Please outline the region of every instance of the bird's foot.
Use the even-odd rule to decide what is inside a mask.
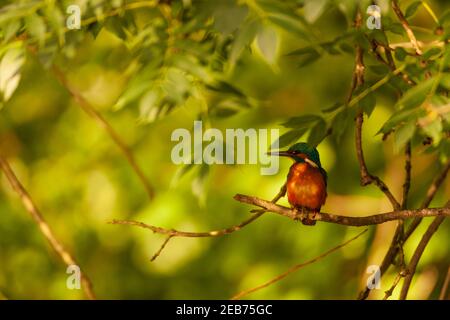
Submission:
[[[317,212],[315,211],[309,211],[303,214],[303,219],[301,220],[303,225],[305,225],[312,226],[316,224],[316,219]],[[311,214],[313,215],[310,215]]]
[[[294,220],[297,221],[303,221],[304,217],[304,208],[301,207],[301,208],[294,207],[292,208],[294,212]]]

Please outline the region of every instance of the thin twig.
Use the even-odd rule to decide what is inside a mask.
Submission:
[[[446,277],[445,278],[444,282],[439,295],[439,300],[445,300],[446,294],[449,286],[450,280],[450,266],[449,266]]]
[[[159,257],[161,253],[171,239],[175,235],[169,235],[162,244],[158,251],[154,254],[150,260],[151,262],[155,261],[157,257]]]
[[[41,232],[56,253],[67,266],[75,265],[79,266],[74,257],[67,251],[59,240],[55,236],[52,230],[35,204],[27,191],[20,182],[11,168],[7,160],[0,155],[0,167],[12,188],[19,196],[24,206],[38,226]],[[95,299],[95,295],[90,280],[84,272],[81,272],[81,280],[84,292],[89,299]]]
[[[411,171],[412,167],[411,162],[411,143],[410,141],[406,144],[405,151],[405,178],[403,186],[403,192],[402,203],[401,205],[402,209],[406,209],[408,205],[408,197],[410,189],[411,181]]]
[[[236,300],[241,298],[249,294],[269,286],[270,285],[281,280],[296,271],[304,267],[320,260],[324,258],[334,252],[347,245],[361,236],[369,229],[365,229],[365,230],[349,240],[333,248],[310,260],[306,262],[295,265],[285,272],[270,280],[258,286],[241,292],[232,297],[231,300]]]
[[[416,38],[413,32],[410,27],[408,22],[402,12],[398,4],[397,0],[392,0],[392,7],[399,20],[407,34],[407,35],[410,40],[412,46],[415,50],[417,55],[422,55],[422,52],[420,48]]]
[[[430,186],[427,192],[426,197],[422,203],[421,208],[425,208],[429,206],[439,188],[445,180],[450,169],[450,160],[448,160],[440,174],[436,176],[435,180],[433,182]],[[422,220],[420,217],[414,219],[405,232],[404,237],[405,242],[416,229]]]
[[[153,200],[154,194],[154,190],[140,167],[134,157],[132,152],[119,135],[103,116],[93,108],[89,102],[76,90],[70,85],[62,71],[55,65],[52,68],[54,74],[61,84],[66,88],[82,110],[97,122],[99,126],[103,128],[119,148],[138,177],[143,185],[149,198]]]
[[[383,181],[377,177],[372,175],[369,173],[366,165],[362,147],[362,133],[363,115],[363,111],[359,110],[356,117],[356,128],[355,133],[356,151],[360,169],[361,185],[365,186],[373,183],[380,188],[380,189],[387,197],[392,204],[394,210],[397,210],[401,207],[397,201]],[[352,83],[349,94],[347,98],[347,104],[349,104],[352,98],[354,91],[360,86],[364,84],[364,74],[365,68],[363,56],[363,51],[360,45],[356,44],[355,64],[353,72]],[[358,9],[355,19],[355,27],[360,28],[362,21],[361,12]]]
[[[359,164],[361,181],[361,185],[365,186],[373,183],[384,193],[391,203],[394,210],[397,210],[401,207],[399,203],[395,198],[385,183],[381,179],[376,176],[370,174],[368,171],[363,152],[362,143],[362,135],[363,113],[359,112],[356,118],[355,142],[356,144],[356,152]]]
[[[400,300],[406,299],[410,286],[416,270],[417,265],[425,249],[434,233],[435,233],[446,217],[442,216],[439,216],[435,218],[427,229],[414,253],[408,266],[408,274],[405,278],[400,295]]]
[[[173,229],[168,229],[147,224],[142,222],[131,220],[113,220],[107,223],[110,224],[125,225],[130,225],[139,227],[153,231],[155,233],[166,235],[170,237],[188,237],[192,238],[201,237],[217,237],[229,234],[240,230],[260,217],[267,211],[265,210],[255,210],[253,215],[239,224],[230,227],[225,229],[203,232],[193,232],[181,231]],[[278,194],[272,199],[271,203],[276,203],[279,199],[285,195],[286,191],[286,185],[283,185],[280,190]]]
[[[406,273],[402,271],[398,273],[391,287],[386,292],[385,290],[385,295],[383,299],[383,300],[387,300],[391,295],[392,297],[393,292],[398,284],[400,282],[401,278],[405,277]]]
[[[404,233],[401,227],[397,227],[389,248],[380,266],[380,272],[382,277],[390,266],[396,257],[399,251],[398,243],[402,240],[402,243],[406,242],[410,236],[416,229],[422,220],[422,217],[415,217],[405,232]],[[446,164],[443,169],[436,177],[428,189],[426,197],[421,205],[421,209],[427,208],[429,206],[435,195],[445,179],[450,169],[450,159]],[[370,293],[370,289],[366,288],[359,293],[359,299],[366,299]]]

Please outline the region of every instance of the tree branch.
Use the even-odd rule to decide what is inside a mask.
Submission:
[[[406,299],[409,289],[417,267],[419,261],[423,253],[431,238],[445,219],[445,216],[439,216],[434,219],[425,232],[414,253],[409,264],[407,269],[408,273],[406,277],[400,294],[400,299],[402,300]],[[450,201],[448,201],[445,207],[450,210]]]
[[[233,197],[234,199],[240,202],[257,206],[269,212],[277,213],[278,214],[294,220],[305,219],[305,218],[313,220],[344,225],[351,226],[366,226],[379,224],[394,220],[403,219],[414,217],[450,216],[450,208],[429,208],[414,210],[398,210],[390,212],[361,217],[356,217],[337,215],[329,213],[319,212],[321,213],[309,212],[299,212],[298,210],[279,205],[273,203],[256,197],[238,194]]]
[[[232,297],[231,300],[236,300],[241,298],[249,294],[269,286],[270,285],[281,280],[289,275],[294,272],[304,267],[320,260],[350,243],[358,238],[364,234],[368,229],[366,229],[360,233],[356,236],[345,242],[337,246],[310,260],[306,262],[295,265],[285,272],[259,286],[241,292]]]
[[[391,203],[394,210],[399,210],[401,206],[390,191],[386,184],[382,180],[376,176],[370,174],[368,171],[363,152],[362,145],[362,135],[363,113],[359,112],[356,118],[355,143],[356,141],[356,152],[359,164],[361,180],[361,185],[365,186],[373,183],[384,193]]]
[[[403,186],[403,192],[401,208],[406,209],[408,205],[408,197],[410,189],[411,181],[411,171],[412,167],[411,162],[411,143],[410,141],[406,144],[405,151],[405,178]]]
[[[442,287],[439,296],[439,300],[445,300],[446,294],[449,286],[450,280],[450,267],[449,267]]]
[[[405,278],[402,289],[400,295],[400,300],[406,299],[411,283],[413,277],[415,273],[417,265],[425,249],[434,233],[435,233],[446,217],[442,216],[437,216],[432,222],[426,231],[414,253],[408,266],[408,274]]]
[[[188,237],[192,238],[203,237],[217,237],[229,234],[240,230],[244,227],[253,222],[264,214],[267,210],[254,210],[254,215],[237,225],[235,225],[225,229],[203,232],[195,232],[181,231],[173,229],[168,229],[151,225],[145,223],[132,220],[113,220],[107,223],[110,224],[125,225],[130,225],[139,227],[153,231],[155,233],[166,235],[171,238],[172,237]],[[280,189],[279,193],[274,197],[270,203],[276,203],[279,199],[285,195],[286,191],[286,183]],[[170,239],[166,239],[167,243]]]
[[[415,50],[417,55],[422,55],[422,52],[420,48],[416,38],[413,32],[410,27],[408,22],[402,12],[398,4],[397,0],[392,0],[392,7],[399,20],[407,34],[407,35],[410,40],[412,46]]]
[[[143,185],[147,194],[151,200],[154,196],[154,192],[153,188],[135,159],[130,149],[114,129],[100,113],[96,111],[84,97],[70,85],[62,71],[55,65],[52,68],[53,73],[63,87],[65,87],[77,103],[80,108],[87,114],[97,122],[99,126],[103,128],[119,148],[138,177]]]
[[[400,242],[404,243],[416,229],[422,220],[422,217],[415,217],[405,232],[403,232],[403,228],[397,227],[393,238],[389,248],[380,266],[381,277],[383,276],[390,266],[399,252],[399,247],[398,245]],[[427,208],[445,179],[450,168],[450,160],[448,160],[441,173],[437,175],[433,182],[430,186],[427,192],[427,195],[423,202],[421,206],[422,209]],[[366,299],[370,293],[370,289],[366,288],[359,294],[359,299]]]
[[[150,260],[152,263],[158,257],[171,239],[175,235],[169,235],[162,244],[158,251],[154,254]]]
[[[74,265],[79,266],[74,257],[67,251],[59,240],[55,236],[52,230],[33,201],[30,195],[20,182],[14,173],[6,159],[0,154],[0,168],[9,182],[13,190],[17,193],[21,200],[23,205],[37,224],[41,232],[56,253],[67,266]],[[95,299],[95,295],[90,281],[86,274],[81,271],[81,280],[84,292],[89,299]]]
[[[429,206],[439,188],[445,180],[450,169],[450,160],[448,160],[441,173],[437,175],[435,179],[428,189],[426,197],[422,203],[421,208],[425,208]],[[404,240],[405,242],[416,229],[422,220],[420,217],[416,217],[409,226],[404,235]]]

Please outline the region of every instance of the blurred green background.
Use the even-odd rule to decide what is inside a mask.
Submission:
[[[171,163],[170,154],[175,143],[169,139],[173,130],[179,128],[191,130],[202,104],[193,96],[167,115],[150,123],[140,121],[137,107],[112,109],[129,81],[123,71],[134,58],[117,35],[103,28],[96,38],[86,34],[71,58],[60,59],[71,83],[111,124],[129,146],[156,191],[156,198],[150,202],[140,182],[115,144],[98,124],[87,116],[48,70],[32,55],[27,56],[18,88],[0,111],[0,148],[59,238],[75,256],[92,281],[98,298],[107,299],[226,299],[240,291],[261,284],[298,263],[308,260],[356,235],[363,229],[323,223],[310,228],[270,213],[240,231],[218,238],[173,238],[156,261],[149,261],[165,237],[137,227],[106,224],[113,219],[131,219],[167,228],[189,231],[208,231],[235,225],[249,217],[251,207],[234,201],[233,194],[240,193],[271,199],[283,184],[291,162],[282,159],[280,173],[273,176],[260,176],[259,165],[213,165],[202,181],[194,169],[179,179],[175,177],[181,166]],[[275,64],[269,64],[255,49],[245,51],[226,78],[254,101],[253,106],[228,117],[210,117],[209,126],[217,128],[277,128],[286,132],[279,124],[292,116],[317,112],[345,98],[349,89],[354,61],[353,55],[324,55],[319,61],[299,69],[297,60],[284,54],[302,46],[302,41],[278,27],[279,44]],[[84,297],[82,290],[67,290],[65,267],[49,247],[5,178],[0,176],[0,292],[9,299],[78,299]],[[369,232],[343,249],[271,286],[248,296],[261,299],[354,299],[366,282],[368,265],[380,263],[390,242],[396,222],[369,227]],[[328,199],[322,211],[345,215],[362,216],[391,210],[390,204],[375,186],[359,186],[359,170],[354,148],[354,128],[350,125],[339,142],[333,137],[326,138],[318,147],[323,165],[328,172]],[[400,197],[404,173],[403,153],[394,151],[392,138],[384,142],[375,134],[390,115],[396,97],[388,86],[377,91],[377,105],[371,117],[365,121],[363,144],[369,170],[383,178],[396,196]],[[448,218],[431,241],[421,260],[409,297],[419,299],[437,298],[450,261],[449,223]],[[411,207],[420,205],[428,186],[439,169],[439,158],[419,146],[413,152]],[[325,39],[333,39],[346,28],[345,18],[335,9],[328,9],[313,24]],[[431,219],[427,219],[405,245],[405,255],[410,257]],[[394,280],[396,269],[392,267],[371,298],[381,298]],[[431,206],[443,205],[450,195],[450,179],[446,180]],[[414,17],[414,24],[432,28],[433,21],[422,7]],[[447,1],[427,1],[437,13],[449,8]],[[375,64],[375,59],[367,57],[367,64]],[[192,190],[193,180],[200,186]],[[428,35],[418,33],[422,40]]]

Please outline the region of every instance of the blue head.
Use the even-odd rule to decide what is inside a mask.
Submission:
[[[297,162],[306,162],[321,168],[320,156],[316,148],[311,146],[306,143],[297,143],[293,145],[286,151],[271,152],[270,154],[273,155],[290,157],[292,159]]]

